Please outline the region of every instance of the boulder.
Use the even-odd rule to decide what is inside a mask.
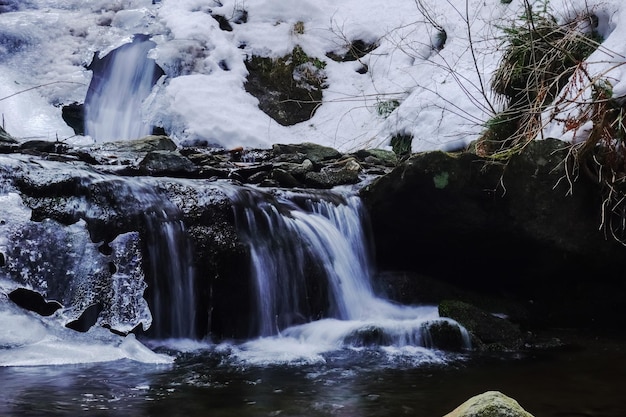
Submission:
[[[415,154],[384,176],[362,189],[361,194],[370,216],[378,266],[383,270],[390,269],[410,271],[454,284],[464,289],[505,297],[528,306],[533,324],[541,325],[609,327],[626,324],[626,317],[619,317],[611,312],[626,307],[626,282],[613,280],[614,272],[626,269],[626,248],[600,231],[602,194],[597,184],[582,177],[572,181],[565,161],[569,151],[565,142],[549,139],[529,143],[522,154],[514,155],[506,164],[486,159],[469,152],[456,153],[434,152]]]
[[[150,151],[139,164],[139,170],[148,175],[157,176],[172,176],[177,177],[190,175],[199,170],[194,163],[186,157],[177,152],[167,151]]]
[[[517,401],[497,391],[489,391],[473,397],[468,400],[451,412],[443,417],[534,417],[522,408]]]
[[[245,86],[246,91],[258,99],[260,109],[277,122],[284,126],[290,126],[310,119],[322,102],[323,90],[326,86],[325,62],[317,58],[307,56],[300,46],[296,46],[290,54],[276,59],[258,56],[252,56],[245,62],[248,74]]]
[[[522,334],[518,327],[514,325],[506,319],[487,312],[467,303],[459,301],[445,300],[439,304],[439,313],[441,317],[447,317],[453,319],[464,327],[469,332],[472,337],[473,346],[481,349],[494,350],[517,350],[521,348],[523,343]]]

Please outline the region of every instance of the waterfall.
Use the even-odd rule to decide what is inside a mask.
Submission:
[[[469,338],[466,330],[452,320],[439,317],[436,306],[404,306],[392,303],[377,296],[372,287],[372,267],[370,263],[365,214],[359,198],[353,195],[327,191],[321,192],[274,191],[267,193],[252,189],[238,189],[230,193],[236,212],[236,219],[242,240],[249,245],[252,257],[251,269],[257,297],[257,313],[256,334],[263,337],[289,338],[335,349],[345,344],[358,346],[369,345],[435,347],[440,344],[431,329],[457,340],[458,346],[469,348]]]
[[[101,59],[95,58],[89,68],[94,71],[85,102],[85,134],[97,141],[127,140],[140,138],[151,133],[152,126],[142,118],[142,103],[149,95],[157,79],[161,76],[162,72],[153,59],[148,58],[148,53],[150,49],[154,48],[155,44],[144,36],[136,35],[131,43],[126,44],[113,51]]]
[[[310,321],[323,316],[329,316],[341,319],[354,319],[368,314],[366,304],[373,296],[370,280],[370,269],[366,252],[367,241],[362,232],[359,201],[357,197],[332,196],[341,203],[336,205],[312,193],[303,194],[287,193],[277,196],[272,196],[249,189],[242,189],[233,195],[238,209],[237,218],[243,239],[249,244],[252,258],[252,276],[256,286],[258,317],[258,334],[265,336],[272,335],[289,326]],[[309,302],[314,298],[327,298],[328,306],[311,306]],[[329,289],[319,288],[321,282],[327,282]]]
[[[116,190],[117,195],[127,193],[128,197],[124,199],[126,203],[136,200],[145,224],[144,241],[147,259],[143,260],[148,282],[148,300],[154,319],[150,332],[155,338],[196,338],[195,323],[196,307],[194,286],[195,280],[191,248],[191,244],[179,209],[167,199],[156,192],[154,187],[141,181],[128,179],[124,182],[126,189],[122,192]]]

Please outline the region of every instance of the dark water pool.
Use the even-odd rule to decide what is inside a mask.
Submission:
[[[272,416],[399,416],[432,417],[443,416],[471,396],[490,390],[498,390],[518,400],[523,407],[537,417],[626,417],[626,343],[601,340],[583,340],[569,348],[524,355],[476,355],[451,359],[448,364],[413,366],[399,362],[392,363],[381,361],[380,353],[344,351],[328,356],[325,363],[292,365],[253,366],[230,362],[226,354],[213,351],[181,355],[174,365],[149,365],[128,361],[100,364],[65,366],[0,368],[0,416],[208,416],[221,417]]]

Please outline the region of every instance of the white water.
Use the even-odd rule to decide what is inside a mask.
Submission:
[[[96,141],[108,141],[137,139],[151,133],[152,126],[144,120],[142,113],[143,102],[149,95],[153,87],[156,67],[154,61],[148,58],[148,52],[156,45],[150,41],[136,38],[133,42],[125,45],[112,52],[113,56],[109,58],[98,74],[94,69],[94,75],[85,104],[85,134],[92,137]]]
[[[362,207],[358,196],[331,194],[282,193],[272,196],[249,190],[241,190],[231,196],[240,208],[237,218],[242,237],[249,243],[252,254],[252,269],[257,291],[259,325],[257,329],[260,339],[253,340],[235,348],[235,355],[245,361],[257,364],[324,361],[321,354],[346,348],[358,349],[376,345],[391,355],[407,355],[429,361],[439,356],[432,350],[433,344],[429,329],[432,324],[443,323],[458,327],[464,348],[470,349],[469,336],[465,329],[452,320],[439,318],[437,306],[405,306],[396,304],[375,296],[371,282],[372,269],[368,254],[368,239],[364,232]],[[316,311],[306,304],[313,295],[306,292],[311,283],[305,276],[312,271],[315,280],[326,280],[328,287],[328,307],[322,314],[323,318],[315,317]]]

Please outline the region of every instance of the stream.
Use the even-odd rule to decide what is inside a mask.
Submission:
[[[570,348],[523,355],[482,354],[437,356],[437,360],[415,364],[405,356],[393,357],[379,350],[345,349],[324,355],[324,360],[313,363],[253,364],[238,357],[236,345],[200,345],[185,353],[164,350],[178,357],[172,365],[144,364],[130,360],[78,365],[0,368],[0,414],[14,416],[73,416],[77,415],[112,416],[311,416],[343,416],[374,417],[407,415],[418,417],[443,416],[472,396],[490,390],[498,390],[514,398],[532,415],[547,417],[623,417],[626,404],[623,381],[626,377],[626,352],[620,342],[578,337]]]

